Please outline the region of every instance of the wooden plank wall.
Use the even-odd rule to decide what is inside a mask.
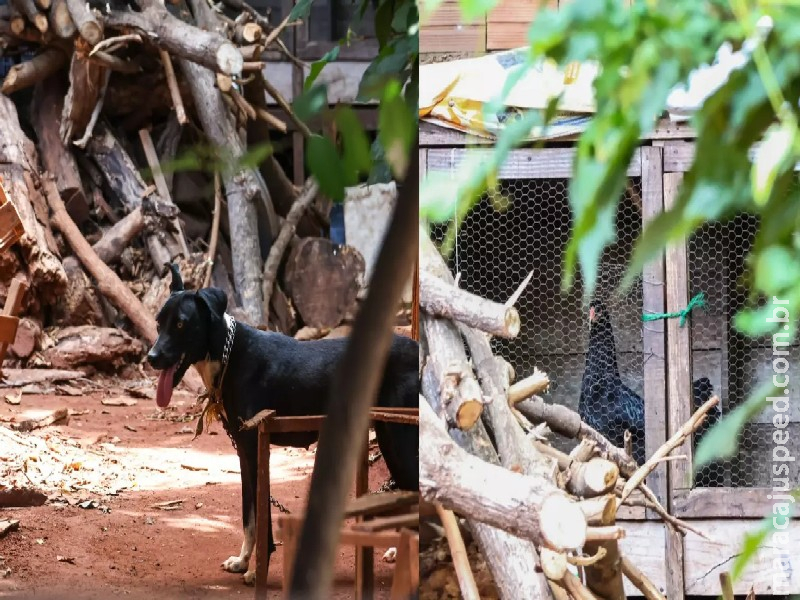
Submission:
[[[529,28],[539,10],[543,8],[557,9],[575,0],[500,0],[495,8],[484,19],[470,24],[462,19],[458,0],[443,0],[435,12],[427,20],[423,20],[420,30],[420,53],[437,53],[460,52],[472,54],[481,54],[487,51],[499,51],[525,46]],[[424,15],[424,0],[419,4]],[[623,0],[624,4],[630,5],[631,0]]]

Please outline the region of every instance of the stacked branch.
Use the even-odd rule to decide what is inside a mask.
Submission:
[[[245,163],[248,149],[269,144],[273,131],[286,132],[285,119],[301,123],[263,71],[262,57],[270,46],[284,50],[278,38],[287,21],[275,27],[245,2],[238,2],[239,15],[232,19],[201,1],[180,2],[180,19],[155,0],[135,0],[133,5],[77,0],[15,0],[0,9],[0,49],[18,62],[2,74],[0,102],[0,177],[27,233],[15,247],[0,249],[0,304],[14,279],[24,279],[31,290],[22,306],[23,332],[36,332],[11,349],[8,366],[48,366],[45,340],[60,339],[54,330],[75,326],[120,327],[150,345],[156,336],[155,315],[169,294],[168,263],[179,263],[187,289],[212,285],[227,292],[229,313],[252,325],[308,338],[340,335],[357,314],[365,275],[365,261],[357,249],[338,246],[319,234],[327,228],[329,204],[314,181],[295,187],[273,155],[256,168]],[[270,93],[285,113],[280,119],[267,109]],[[189,374],[189,387],[200,389],[200,379]],[[188,155],[202,166],[181,167]]]
[[[424,229],[420,231],[420,296],[423,363],[420,405],[420,486],[423,498],[465,519],[494,578],[501,598],[625,598],[625,579],[648,598],[661,598],[657,587],[620,547],[626,528],[615,519],[622,503],[646,506],[659,513],[667,525],[683,533],[695,529],[668,514],[644,483],[647,474],[698,427],[717,399],[710,400],[641,468],[624,449],[613,446],[601,433],[587,426],[572,409],[546,403],[538,395],[546,392],[551,381],[538,369],[513,384],[514,370],[491,350],[489,335],[509,335],[503,325],[514,298],[501,305],[461,291]],[[509,559],[509,553],[494,554],[511,533],[518,553],[538,565],[535,571]],[[552,446],[546,437],[553,432],[575,439],[578,445],[568,454]],[[468,586],[473,579],[467,560],[454,561],[459,581]],[[458,419],[459,410],[475,406],[475,419]],[[460,535],[452,526],[446,529],[446,536]]]

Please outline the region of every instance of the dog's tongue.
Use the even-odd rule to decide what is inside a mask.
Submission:
[[[173,379],[177,366],[177,364],[169,368],[161,371],[159,376],[157,388],[156,400],[159,407],[164,408],[169,405],[173,391]]]

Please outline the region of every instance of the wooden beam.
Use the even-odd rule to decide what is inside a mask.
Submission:
[[[480,138],[463,133],[456,130],[439,126],[429,122],[422,121],[419,126],[421,147],[453,147],[477,145],[482,146],[493,146],[497,140],[490,138]],[[668,119],[661,119],[654,130],[642,136],[641,140],[693,140],[696,136],[696,132],[690,127],[684,124],[670,122]],[[552,140],[547,143],[560,143],[577,141],[580,135],[571,135]],[[665,171],[678,170],[665,168]]]
[[[667,439],[666,424],[665,347],[665,328],[663,320],[644,322],[643,329],[645,424],[645,435],[646,455],[651,456]],[[642,206],[643,226],[663,211],[663,173],[662,148],[649,146],[641,148],[642,166]],[[664,313],[664,258],[661,256],[645,265],[643,272],[643,310],[645,314]],[[647,478],[647,484],[662,504],[666,505],[667,487],[667,468],[663,463]],[[655,513],[648,510],[648,517],[657,518]]]
[[[498,179],[537,179],[568,178],[573,176],[573,165],[576,148],[561,148],[519,149],[510,151],[507,158],[500,168],[498,174]],[[495,150],[483,148],[462,148],[440,149],[428,149],[427,165],[428,171],[437,171],[450,172],[458,168],[465,159],[474,160],[480,159],[489,160]],[[637,149],[628,168],[627,175],[633,177],[641,176],[641,150]]]
[[[667,325],[668,352],[667,357],[667,405],[668,409],[667,436],[673,435],[690,416],[692,387],[691,380],[691,352],[689,327],[680,328],[678,319],[669,319]],[[666,251],[666,311],[681,311],[688,302],[688,291],[687,254],[685,240],[669,245]],[[672,530],[666,530],[666,559],[672,568],[668,570],[666,595],[670,598],[684,597],[684,552],[683,539],[680,534]],[[687,440],[675,453],[689,455],[690,461],[669,461],[668,493],[677,487],[685,487],[689,475],[688,468],[691,463],[692,444]],[[667,211],[674,205],[683,176],[679,173],[664,173],[664,207]],[[671,497],[668,509],[672,509]]]
[[[766,515],[771,513],[774,502],[767,497],[774,492],[769,488],[743,488],[721,487],[719,488],[675,488],[672,492],[672,504],[671,511],[673,515],[679,518],[762,518]],[[800,514],[795,512],[793,519],[800,519]]]

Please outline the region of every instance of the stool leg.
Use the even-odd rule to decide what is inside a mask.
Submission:
[[[411,577],[409,534],[408,530],[403,529],[400,534],[400,541],[397,550],[391,593],[391,600],[407,600],[411,594],[412,590]]]
[[[288,600],[293,566],[296,551],[297,539],[297,531],[295,519],[285,519],[282,538],[283,546],[283,588],[284,598]]]
[[[263,422],[259,425],[258,442],[258,456],[257,463],[258,475],[257,490],[256,533],[255,556],[256,563],[255,600],[266,600],[269,563],[270,558],[268,533],[271,526],[270,515],[270,435]]]
[[[410,532],[409,539],[409,566],[411,591],[418,591],[419,587],[419,538],[418,534]]]
[[[356,600],[372,600],[374,591],[374,552],[372,547],[356,547],[356,585],[355,596]],[[369,436],[367,432],[367,438],[364,443],[362,456],[358,464],[356,479],[356,496],[359,497],[368,493],[369,489],[368,477],[369,473]]]

